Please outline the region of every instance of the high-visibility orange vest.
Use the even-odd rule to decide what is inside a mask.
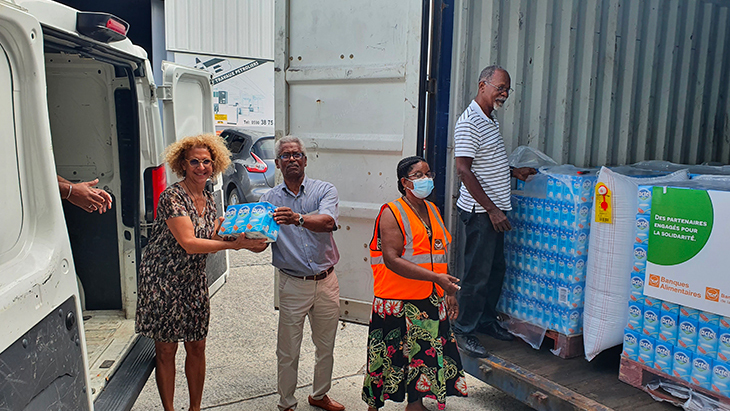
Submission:
[[[409,300],[418,300],[428,298],[435,287],[439,296],[443,296],[443,289],[433,282],[410,279],[403,277],[390,270],[385,266],[379,242],[379,224],[381,216],[386,207],[390,208],[397,220],[404,238],[402,258],[438,274],[447,274],[448,259],[447,250],[451,240],[451,236],[446,229],[438,209],[431,202],[424,200],[427,206],[432,234],[432,238],[430,244],[426,228],[417,215],[403,199],[399,199],[383,205],[376,220],[372,239],[370,245],[371,266],[374,278],[374,295],[379,298]]]

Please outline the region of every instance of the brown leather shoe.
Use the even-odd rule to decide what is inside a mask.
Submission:
[[[309,404],[323,409],[327,411],[345,411],[345,406],[331,399],[326,395],[322,399],[318,400],[313,399],[311,395],[308,398]]]

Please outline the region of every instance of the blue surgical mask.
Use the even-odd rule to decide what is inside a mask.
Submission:
[[[420,199],[424,199],[430,195],[434,188],[433,178],[422,178],[417,180],[411,180],[414,186],[413,189],[408,188],[414,195],[416,197]]]

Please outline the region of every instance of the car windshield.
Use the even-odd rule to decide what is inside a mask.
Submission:
[[[273,137],[259,139],[252,148],[252,152],[262,159],[268,159],[270,160],[275,158],[275,143]]]

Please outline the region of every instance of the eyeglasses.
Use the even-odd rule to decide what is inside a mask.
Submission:
[[[304,153],[298,152],[294,152],[296,153],[284,153],[279,155],[278,158],[285,161],[290,159],[299,160],[305,157]]]
[[[506,93],[510,94],[515,91],[514,90],[513,88],[506,88],[502,86],[496,86],[491,83],[487,81],[483,81],[483,83],[485,83],[495,88],[499,93],[503,93],[508,92]]]
[[[191,167],[196,168],[200,166],[201,164],[205,167],[209,166],[213,163],[211,159],[205,159],[201,160],[194,158],[192,159],[188,159],[188,161]]]
[[[407,176],[410,179],[414,179],[416,180],[421,179],[425,177],[433,179],[434,177],[435,179],[435,172],[431,171],[430,171],[426,173],[425,174],[419,171],[415,173]]]

